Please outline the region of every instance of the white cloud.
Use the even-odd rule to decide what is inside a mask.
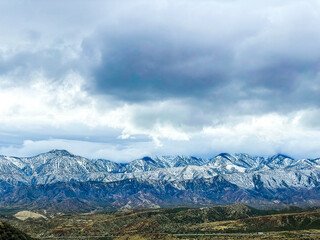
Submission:
[[[188,140],[184,139],[176,139],[164,137],[155,137],[152,139],[136,140],[138,139],[122,139],[117,142],[101,142],[87,141],[86,139],[76,140],[57,139],[39,140],[25,140],[21,146],[14,146],[2,147],[0,150],[2,154],[22,156],[30,156],[53,149],[66,149],[76,154],[91,158],[104,158],[120,162],[126,162],[147,155],[174,155],[178,154],[211,157],[221,152],[244,152],[255,155],[269,156],[278,153],[284,153],[297,158],[307,157],[311,158],[320,156],[320,143],[315,140],[320,138],[320,130],[311,129],[305,126],[301,120],[305,112],[300,112],[286,116],[275,114],[270,114],[259,117],[249,116],[238,119],[230,119],[221,125],[205,127],[202,131],[188,133]],[[148,134],[152,136],[152,128]],[[147,132],[145,128],[144,135]]]
[[[0,2],[0,66],[0,153],[14,155],[31,155],[54,148],[63,148],[91,158],[102,157],[120,161],[127,161],[144,155],[157,154],[190,154],[210,156],[220,152],[245,152],[264,155],[282,152],[295,156],[320,156],[319,99],[319,72],[318,67],[320,30],[319,1],[284,0],[280,2],[275,0],[263,2],[250,0],[240,1],[104,1],[84,2],[72,1],[67,3],[47,2],[17,6],[16,1]],[[173,56],[173,71],[183,71],[184,76],[205,76],[210,69],[220,67],[234,77],[220,83],[219,87],[211,89],[206,83],[212,79],[204,79],[203,84],[194,91],[193,78],[186,87],[184,80],[170,89],[171,95],[166,96],[167,86],[161,82],[153,88],[155,92],[149,91],[147,99],[132,101],[120,100],[106,89],[102,93],[92,92],[90,88],[94,81],[90,73],[92,66],[101,56],[100,48],[110,36],[118,36],[117,43],[125,40],[132,41],[134,37],[143,37],[145,32],[159,35],[158,52],[180,48],[175,53],[182,56]],[[155,59],[155,63],[167,62],[161,54],[151,55],[146,56]],[[133,90],[118,83],[125,96],[129,95]],[[163,34],[171,47],[167,49],[163,43]],[[194,57],[183,61],[185,52]],[[154,99],[158,87],[162,88]],[[138,95],[142,91],[137,84]]]
[[[16,86],[0,88],[0,130],[3,142],[13,134],[21,135],[19,141],[24,140],[22,144],[18,142],[3,145],[0,150],[1,154],[28,156],[56,148],[63,149],[91,158],[101,157],[117,161],[128,161],[145,155],[180,154],[205,156],[209,157],[220,152],[244,152],[261,155],[270,155],[279,152],[298,157],[313,157],[320,156],[320,144],[317,140],[320,136],[320,130],[316,121],[319,110],[313,108],[302,111],[292,112],[287,115],[276,113],[257,115],[227,115],[219,117],[219,113],[207,111],[203,108],[199,108],[197,104],[188,104],[188,101],[180,100],[153,101],[130,104],[120,104],[111,99],[107,103],[104,98],[88,95],[84,86],[85,82],[77,73],[70,73],[58,83],[49,84],[47,80],[40,74],[35,74],[28,88]]]

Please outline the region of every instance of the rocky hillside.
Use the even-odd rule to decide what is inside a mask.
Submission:
[[[317,209],[308,209],[290,208],[279,210],[260,210],[241,204],[236,205],[211,207],[205,208],[190,208],[186,207],[159,209],[137,210],[129,210],[90,214],[77,214],[59,215],[54,217],[42,218],[29,218],[23,221],[11,216],[7,218],[10,223],[21,230],[35,237],[51,236],[53,238],[79,238],[94,236],[117,236],[121,239],[130,239],[134,236],[136,237],[131,239],[176,239],[173,237],[178,235],[183,239],[233,239],[232,236],[236,239],[243,239],[239,237],[250,237],[244,239],[262,239],[261,236],[251,235],[260,232],[272,232],[270,236],[275,237],[275,232],[284,231],[290,231],[290,234],[296,237],[292,239],[317,239],[317,235],[311,236],[304,236],[312,231],[316,234],[320,233],[319,229],[320,213]],[[213,235],[206,236],[206,234],[226,234],[236,233],[239,235],[224,236],[219,235],[211,236]],[[294,235],[293,232],[309,230],[309,232],[300,232],[299,236]],[[287,238],[270,238],[271,239],[288,239],[288,235]],[[194,238],[190,237],[194,234]]]
[[[320,204],[320,159],[300,159],[296,160],[288,156],[280,154],[270,157],[251,156],[247,154],[234,154],[222,153],[210,159],[205,159],[189,156],[162,156],[146,157],[123,164],[101,159],[89,159],[72,154],[64,150],[53,150],[33,157],[24,158],[0,156],[0,207],[16,207],[50,209],[58,211],[88,211],[98,207],[114,209],[141,208],[153,208],[173,206],[204,206],[221,204],[244,203],[259,207],[282,207],[287,205],[312,206]]]
[[[15,228],[4,222],[1,222],[0,220],[0,240],[31,240],[33,239],[19,230]]]

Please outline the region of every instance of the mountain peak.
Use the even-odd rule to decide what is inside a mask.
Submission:
[[[52,149],[52,150],[48,152],[48,153],[64,156],[70,156],[74,154],[72,154],[66,150],[62,149]]]
[[[221,157],[229,159],[231,156],[232,158],[231,154],[227,153],[221,153],[216,156],[216,157],[220,156]]]
[[[141,158],[141,160],[148,161],[153,161],[153,159],[152,158],[148,156],[145,156]]]
[[[285,159],[286,158],[294,160],[293,158],[284,154],[278,153],[280,154],[277,154],[271,157],[271,159],[280,159],[278,158]]]

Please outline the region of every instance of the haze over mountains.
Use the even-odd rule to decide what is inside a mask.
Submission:
[[[222,204],[229,204],[239,202],[261,207],[280,207],[287,205],[312,206],[320,203],[319,185],[320,181],[320,159],[302,159],[296,160],[288,156],[279,154],[268,158],[253,156],[246,154],[234,154],[222,153],[210,159],[205,159],[189,156],[164,156],[146,157],[123,164],[101,159],[89,159],[72,154],[65,150],[54,150],[32,157],[24,158],[0,156],[0,204],[4,207],[21,207],[50,209],[60,211],[88,211],[99,207],[115,209],[122,208],[151,208],[186,205],[191,206],[202,206]]]

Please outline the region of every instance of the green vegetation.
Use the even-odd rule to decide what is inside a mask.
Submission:
[[[4,222],[0,222],[0,240],[31,240],[32,238],[23,233],[19,230],[11,226]]]

